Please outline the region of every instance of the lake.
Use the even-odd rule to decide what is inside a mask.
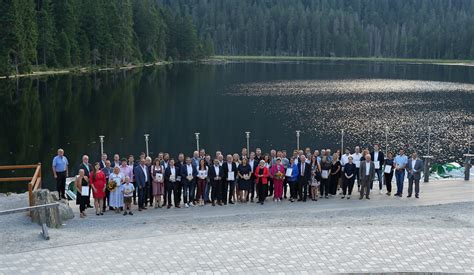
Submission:
[[[111,159],[114,153],[136,155],[145,150],[144,133],[150,134],[150,154],[154,156],[161,151],[190,154],[196,147],[194,132],[200,132],[200,145],[213,155],[217,149],[227,153],[240,152],[246,143],[244,131],[250,131],[250,148],[260,147],[267,153],[271,148],[293,150],[296,146],[295,130],[301,130],[301,147],[340,149],[341,130],[345,130],[344,145],[352,147],[356,145],[368,146],[376,142],[382,143],[382,148],[397,151],[401,147],[427,154],[428,127],[431,126],[431,152],[437,162],[458,161],[467,150],[469,132],[468,125],[474,124],[474,67],[422,64],[363,62],[322,62],[234,62],[219,64],[178,64],[129,70],[72,75],[63,75],[15,80],[0,80],[0,125],[3,132],[0,138],[0,165],[43,163],[43,173],[46,177],[44,186],[52,186],[51,161],[58,147],[63,147],[71,163],[76,168],[83,154],[89,154],[92,161],[98,160],[100,153],[99,135],[105,135],[104,149]],[[0,184],[0,192],[27,190],[8,184]],[[0,175],[17,176],[21,173],[7,171]]]

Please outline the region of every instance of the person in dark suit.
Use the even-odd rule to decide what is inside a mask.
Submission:
[[[417,158],[417,154],[415,151],[413,154],[412,152],[412,156],[408,161],[407,168],[409,185],[408,188],[408,194],[407,198],[410,198],[412,196],[413,188],[413,182],[415,185],[415,197],[419,199],[420,186],[421,172],[423,168],[423,161]]]
[[[145,195],[147,182],[150,180],[151,176],[148,167],[146,166],[146,162],[144,158],[140,158],[140,164],[133,169],[134,173],[134,175],[138,188],[138,203],[139,211],[145,210],[148,209],[144,206],[145,202]]]
[[[222,180],[224,176],[224,172],[222,167],[219,165],[219,161],[216,157],[216,159],[214,159],[214,165],[209,168],[208,175],[210,179],[211,187],[211,195],[212,205],[215,206],[216,202],[221,206],[222,206],[222,197],[221,199],[222,193]]]
[[[370,153],[372,159],[374,163],[375,168],[375,172],[377,176],[379,183],[379,190],[380,194],[382,194],[383,182],[382,174],[383,174],[382,170],[382,166],[384,165],[385,158],[383,152],[379,150],[380,148],[378,144],[374,144],[374,151]],[[370,186],[371,191],[373,187],[373,181]]]
[[[191,158],[187,157],[185,165],[180,168],[181,177],[183,185],[183,198],[186,209],[187,207],[188,209],[189,205],[194,206],[195,199],[196,181],[197,174],[198,174],[196,166],[193,165],[192,162]]]
[[[224,163],[223,163],[222,167],[224,174],[222,186],[222,198],[225,206],[227,204],[228,198],[229,200],[229,204],[235,204],[232,200],[232,195],[234,191],[235,187],[235,184],[234,184],[237,173],[237,167],[235,162],[233,162],[233,158],[232,155],[227,155],[226,159],[228,160]],[[232,178],[230,175],[233,174]],[[228,192],[229,193],[229,199],[228,197]],[[231,188],[228,187],[230,186]]]
[[[300,155],[300,160],[297,166],[298,170],[297,185],[298,194],[299,198],[298,201],[303,201],[305,202],[307,198],[307,193],[308,185],[310,181],[311,177],[311,165],[306,162],[306,158],[303,153],[303,155]]]
[[[106,162],[108,159],[108,157],[106,153],[103,153],[101,156],[101,161],[99,162],[100,166],[100,169],[102,169],[106,167]]]
[[[175,199],[177,196],[178,201],[178,205],[180,205],[183,188],[183,180],[181,176],[181,170],[184,168],[185,164],[185,157],[183,153],[180,153],[178,156],[178,160],[179,161],[175,162],[175,165],[179,171],[179,172],[177,175],[175,187]]]
[[[174,201],[173,199],[175,208],[180,208],[180,204],[179,199],[177,196],[176,189],[176,178],[178,177],[179,173],[179,168],[175,166],[175,162],[174,159],[170,159],[172,160],[169,160],[167,168],[166,167],[164,176],[165,180],[165,192],[166,192],[168,207],[167,205],[168,210],[172,205],[172,195],[173,193]]]
[[[361,162],[359,172],[359,179],[361,183],[360,196],[359,200],[362,200],[364,195],[366,196],[366,199],[370,199],[369,195],[370,193],[370,184],[373,180],[375,176],[375,166],[373,162],[372,163],[370,154],[366,154],[365,157],[365,161]]]
[[[86,155],[85,154],[82,158],[82,162],[79,166],[78,170],[78,174],[79,174],[79,170],[83,169],[84,170],[84,174],[88,179],[90,174],[93,170],[93,169],[92,165],[89,162],[89,157]],[[90,199],[91,189],[89,189],[89,198],[87,202],[87,208],[93,208],[90,204]]]

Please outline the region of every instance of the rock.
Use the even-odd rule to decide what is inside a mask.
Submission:
[[[74,217],[73,210],[66,204],[60,201],[59,210],[58,214],[58,209],[54,208],[47,208],[32,211],[32,221],[37,223],[41,225],[43,221],[49,227],[59,228],[62,224],[62,220],[70,219]],[[40,189],[33,192],[34,205],[41,205],[53,203],[58,201],[58,196],[57,192],[51,192],[46,189]]]
[[[74,218],[74,213],[72,209],[69,205],[66,204],[64,200],[60,201],[59,209],[59,213],[61,221],[69,220]]]
[[[50,190],[50,193],[54,201],[59,201],[59,193],[56,191],[51,192]]]

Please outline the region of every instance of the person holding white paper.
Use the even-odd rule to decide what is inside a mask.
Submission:
[[[387,155],[387,159],[385,159],[384,180],[384,182],[386,186],[387,190],[387,191],[386,195],[389,196],[391,195],[392,185],[392,180],[394,172],[394,161],[393,154],[392,152],[388,152]]]
[[[359,190],[360,186],[359,179],[358,177],[359,173],[360,162],[362,158],[362,154],[360,152],[360,146],[356,146],[355,148],[355,152],[351,155],[353,157],[353,161],[356,166],[355,176],[355,180],[357,180],[358,188]]]
[[[232,155],[227,155],[226,159],[228,160],[222,165],[224,176],[222,187],[222,198],[224,205],[228,205],[227,204],[229,198],[229,204],[235,204],[232,200],[232,194],[234,193],[235,187],[235,177],[237,174],[237,167],[233,159]]]
[[[198,204],[201,206],[205,205],[204,204],[204,197],[208,176],[208,166],[206,160],[203,158],[199,160],[198,168],[197,185],[197,194],[196,199],[198,200]]]
[[[381,195],[382,193],[383,184],[382,173],[382,167],[384,164],[385,157],[382,151],[380,151],[380,147],[378,143],[374,145],[374,150],[371,154],[371,159],[373,160],[376,174],[379,182],[379,191]],[[371,191],[373,187],[373,183],[372,182],[370,187]]]
[[[298,171],[297,166],[295,163],[295,159],[296,158],[292,157],[286,170],[286,177],[288,180],[288,184],[290,188],[290,201],[293,202],[297,199],[297,183]]]
[[[328,160],[326,155],[323,155],[321,159],[321,165],[320,163],[321,169],[321,175],[320,194],[320,198],[324,197],[323,196],[327,199],[328,199],[329,191],[329,172],[331,168],[331,164]]]
[[[165,168],[165,188],[167,196],[168,209],[172,207],[172,202],[174,201],[174,204],[175,208],[180,208],[180,204],[178,196],[177,184],[176,183],[177,179],[177,175],[179,175],[179,169],[176,165],[175,167],[175,163],[174,159],[169,159],[169,163],[167,168]],[[174,200],[172,201],[172,194]]]
[[[196,183],[196,179],[198,172],[196,166],[192,165],[192,161],[190,157],[186,157],[185,165],[182,165],[180,169],[183,188],[183,198],[185,207],[194,206],[195,196]]]
[[[86,216],[85,210],[90,202],[89,199],[89,179],[85,174],[85,173],[84,169],[79,169],[79,173],[75,180],[75,185],[77,192],[76,200],[76,204],[78,204],[80,209],[80,217],[83,218]]]

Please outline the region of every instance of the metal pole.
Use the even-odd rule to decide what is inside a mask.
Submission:
[[[465,159],[464,164],[464,171],[465,175],[464,179],[467,181],[471,180],[470,179],[470,170],[472,166],[471,161],[474,156],[474,154],[471,154],[470,152],[472,137],[472,135],[474,131],[474,125],[471,125],[469,131],[468,149],[467,154],[464,154]]]
[[[196,141],[196,150],[199,151],[199,137],[200,133],[195,133]]]
[[[428,141],[427,148],[428,146],[427,150],[427,154],[429,157],[430,153],[430,140],[431,130],[431,126],[428,126]]]
[[[250,154],[249,141],[250,136],[250,132],[248,131],[244,133],[246,134],[247,153],[247,156],[251,155]]]
[[[388,126],[385,126],[385,156],[387,156],[388,152]]]
[[[144,134],[146,146],[146,156],[149,156],[149,143],[148,145],[149,139],[149,134]]]
[[[104,144],[104,137],[106,136],[100,135],[99,138],[100,138],[101,148],[101,156],[103,155],[104,151],[103,142]]]
[[[342,129],[341,132],[341,156],[340,156],[341,158],[344,153],[344,129]]]
[[[302,131],[298,130],[296,131],[297,143],[297,149],[299,152],[300,148],[300,132]]]

